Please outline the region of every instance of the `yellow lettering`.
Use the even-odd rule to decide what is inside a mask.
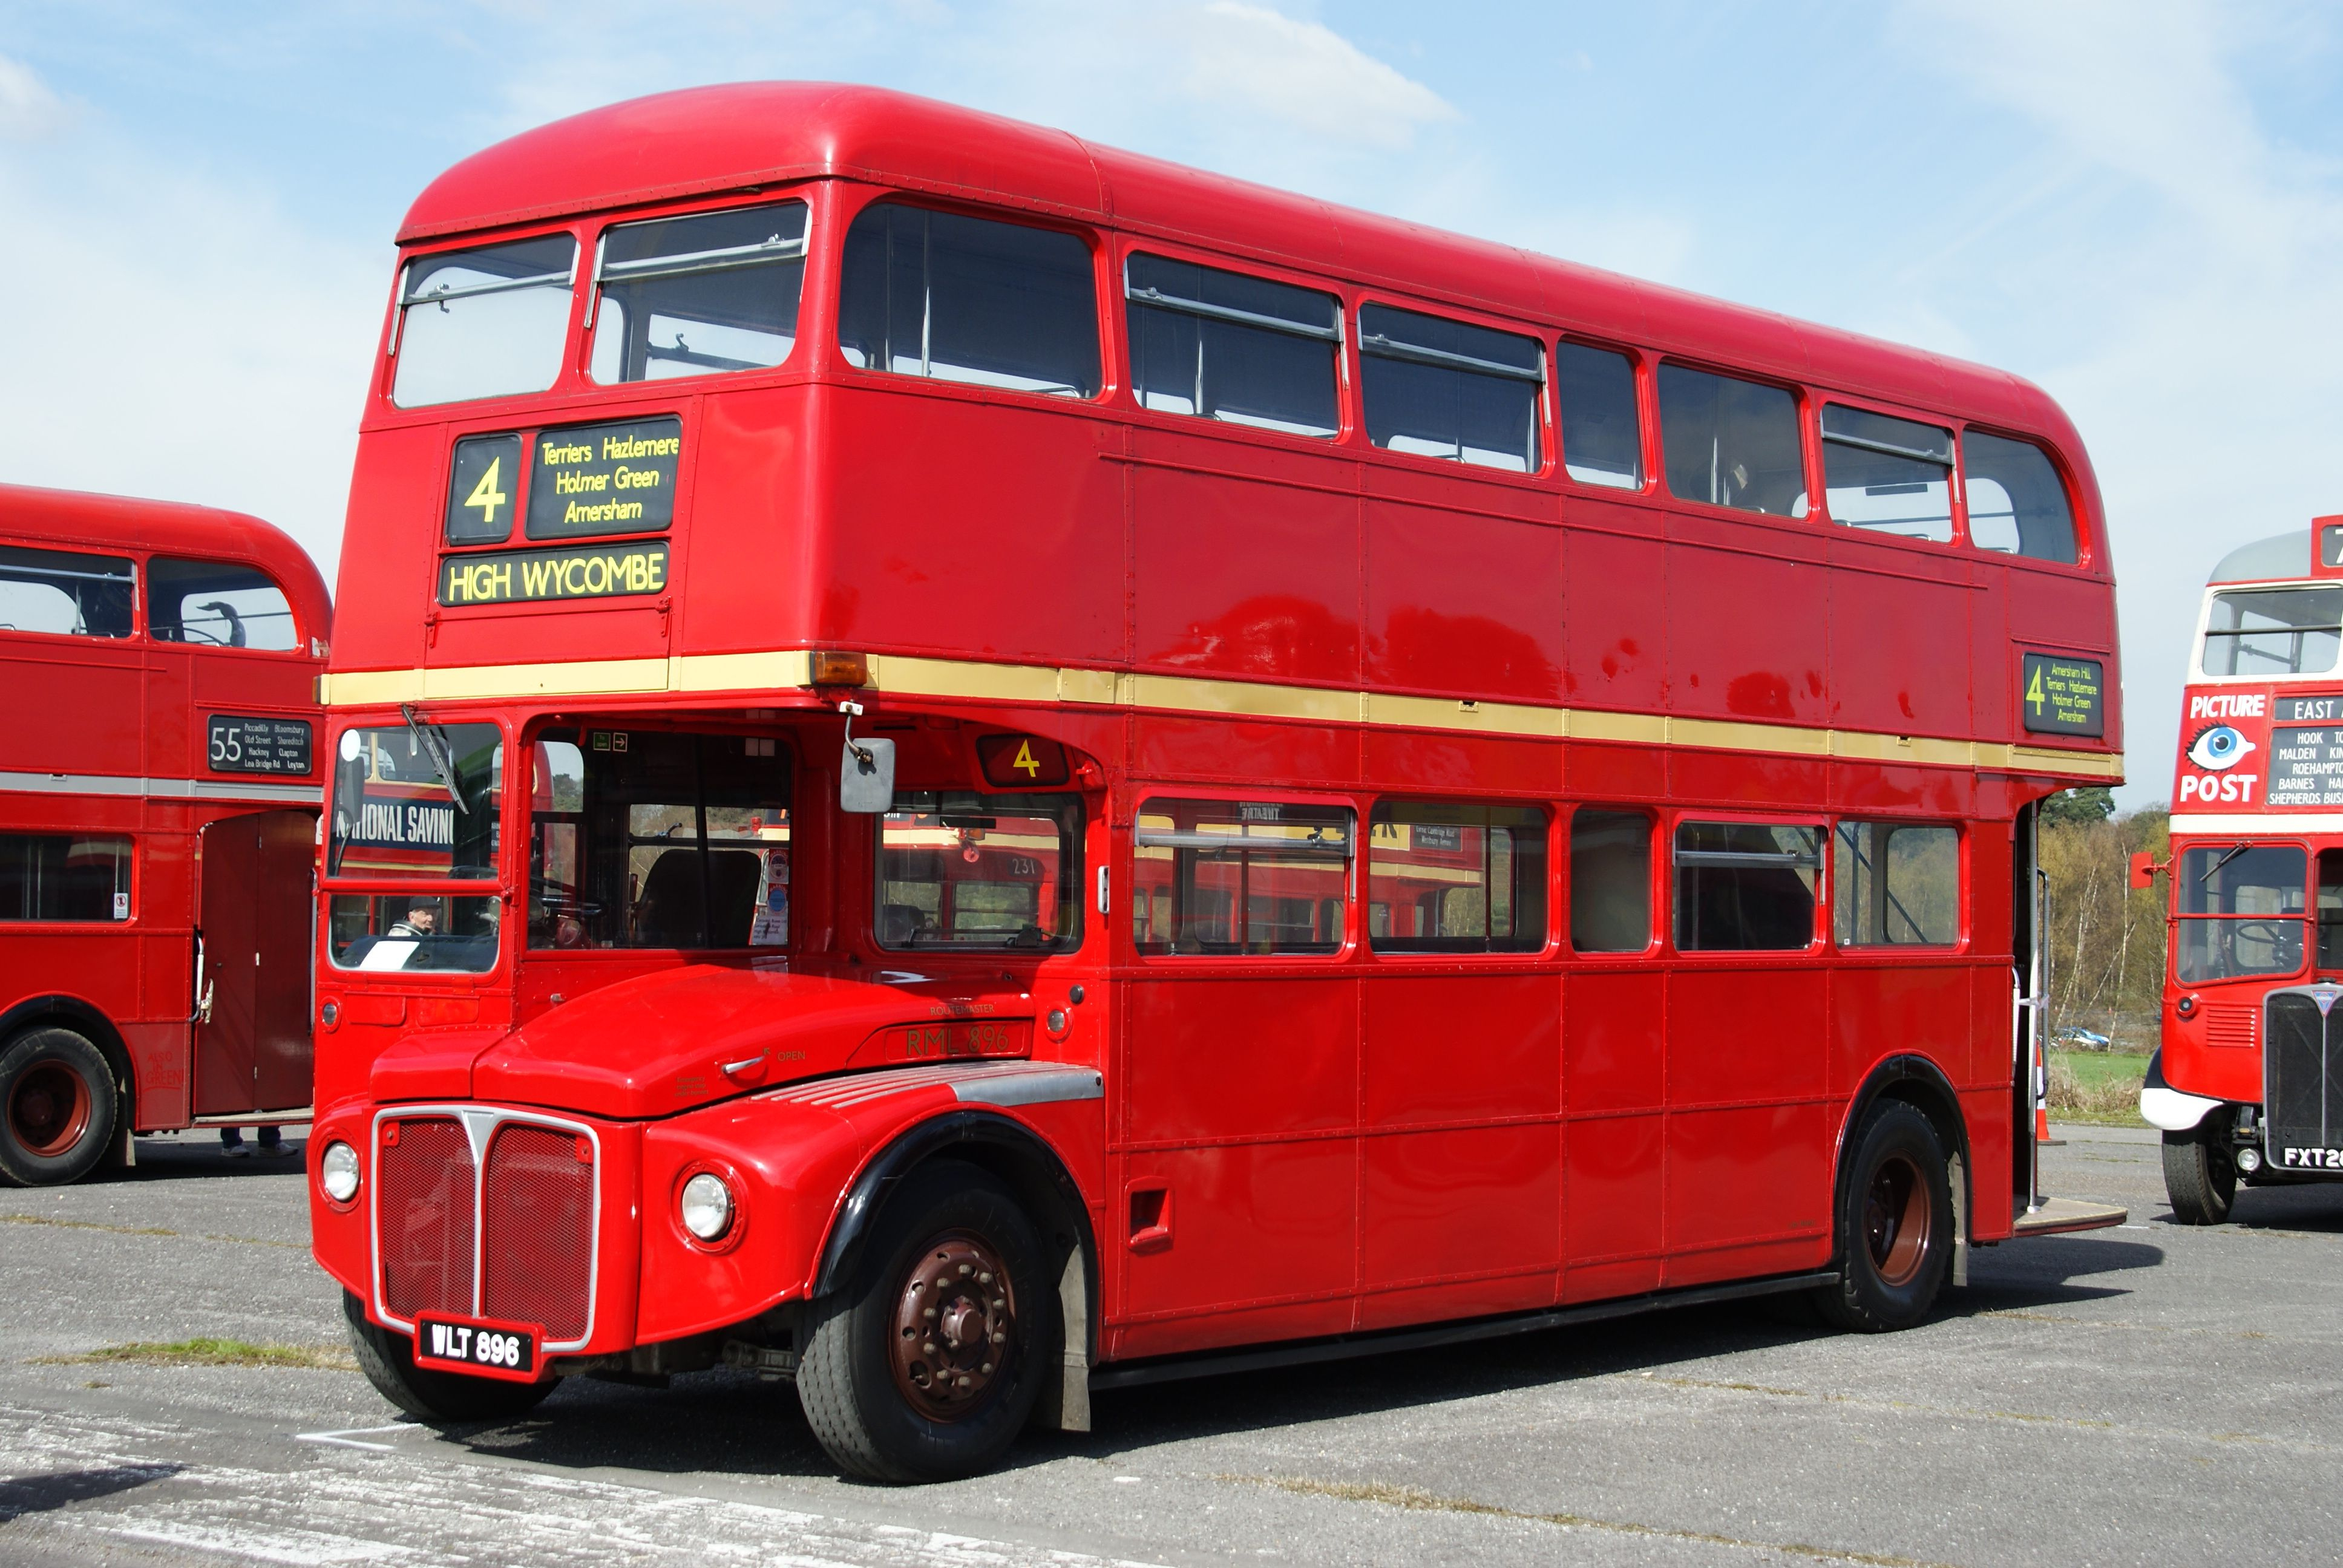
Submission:
[[[467,508],[478,507],[483,511],[482,523],[485,528],[495,524],[497,508],[508,502],[508,497],[498,487],[501,461],[501,456],[492,458],[490,464],[463,504]]]
[[[1011,765],[1015,769],[1026,771],[1031,779],[1038,778],[1039,763],[1031,755],[1029,740],[1021,742],[1020,749]]]
[[[547,597],[552,586],[556,562],[540,558],[521,562],[524,597],[533,598]]]

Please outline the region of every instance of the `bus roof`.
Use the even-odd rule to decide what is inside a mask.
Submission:
[[[1970,417],[2053,437],[2074,457],[2080,447],[2070,422],[2047,396],[2018,377],[1976,365],[1089,143],[1071,135],[882,88],[821,83],[748,83],[681,90],[624,102],[539,126],[473,155],[437,177],[411,206],[397,238],[407,243],[815,177],[846,177],[1163,236],[1361,283],[1379,283],[1582,331],[1712,357],[1723,353],[1743,368],[1924,407],[1950,406]]]
[[[248,562],[266,570],[294,604],[301,627],[317,627],[324,636],[331,623],[330,598],[316,563],[297,542],[277,527],[249,515],[189,504],[0,484],[0,537],[83,549],[136,551],[200,559]]]

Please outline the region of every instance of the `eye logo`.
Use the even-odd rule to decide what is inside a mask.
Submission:
[[[2186,753],[2187,759],[2199,768],[2214,771],[2222,771],[2233,767],[2258,748],[2233,727],[2222,725],[2203,729],[2192,740]]]

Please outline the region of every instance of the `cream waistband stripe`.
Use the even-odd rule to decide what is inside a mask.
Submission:
[[[2122,755],[1873,732],[1418,697],[1154,674],[875,655],[868,656],[872,688],[906,696],[1044,705],[1058,703],[1556,739],[1580,739],[2114,779],[2123,775]],[[405,702],[653,693],[744,693],[805,687],[810,677],[810,654],[798,650],[562,663],[337,672],[321,678],[322,698],[328,706],[387,706]]]

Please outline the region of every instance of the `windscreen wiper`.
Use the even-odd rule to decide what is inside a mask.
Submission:
[[[420,744],[458,811],[469,815],[469,808],[459,793],[454,781],[455,769],[437,727],[427,724],[419,719],[412,704],[400,704],[400,711],[411,736]]]
[[[2248,849],[2249,842],[2240,841],[2220,855],[2197,879],[2200,883],[2209,880],[2210,877]]]

